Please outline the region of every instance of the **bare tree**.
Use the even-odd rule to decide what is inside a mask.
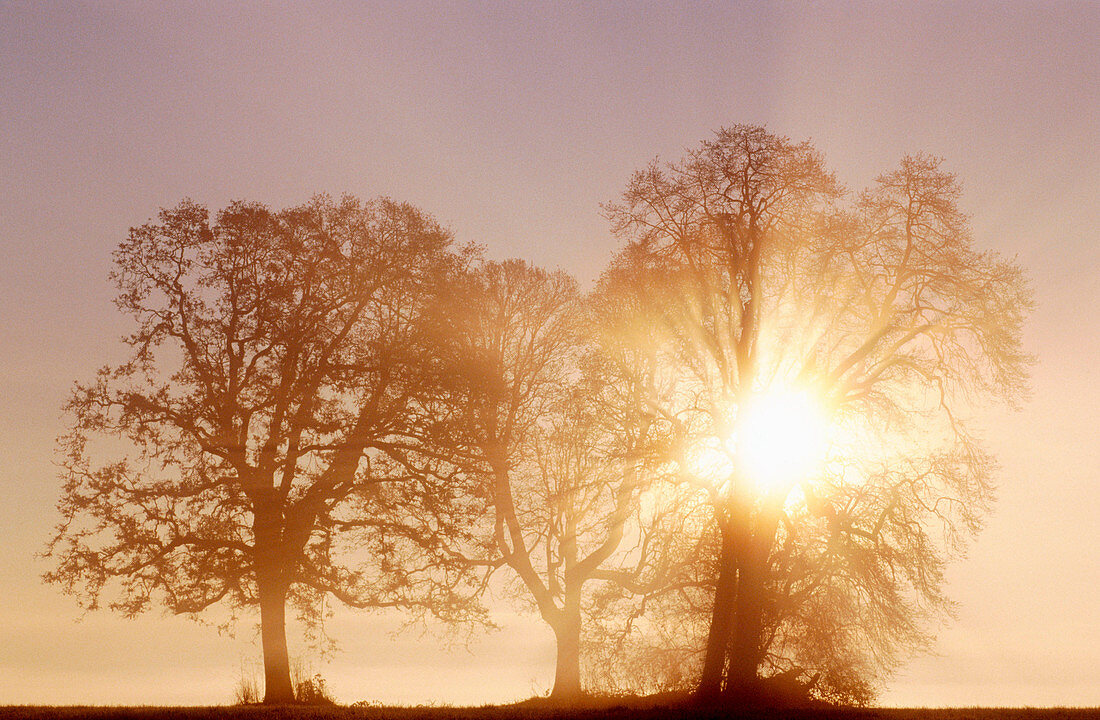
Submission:
[[[519,597],[531,602],[556,635],[557,655],[553,699],[568,702],[581,697],[581,656],[585,585],[596,578],[623,543],[624,527],[644,481],[646,450],[653,418],[637,411],[645,386],[608,382],[608,359],[593,350],[593,343],[585,337],[585,306],[572,279],[561,273],[550,274],[518,261],[484,264],[473,272],[451,306],[455,388],[451,452],[482,482],[491,509],[492,526],[487,528],[483,562],[510,567],[519,583]],[[612,402],[608,394],[623,394]]]
[[[670,459],[711,509],[716,538],[713,602],[698,693],[757,697],[786,679],[819,686],[819,694],[865,698],[869,688],[854,681],[889,667],[898,650],[921,644],[920,617],[947,605],[940,588],[942,563],[977,526],[989,499],[990,462],[968,431],[964,416],[975,399],[1016,400],[1023,391],[1029,359],[1020,349],[1020,329],[1032,301],[1018,266],[973,249],[965,216],[957,209],[958,183],[930,157],[909,157],[848,206],[821,157],[808,143],[795,143],[756,127],[738,126],[721,131],[682,161],[636,172],[620,202],[608,207],[616,231],[628,241],[609,280],[649,305],[642,322],[654,323],[664,357],[678,368],[684,386],[659,413],[675,422],[682,442]],[[831,443],[819,466],[800,476],[764,483],[745,470],[753,439],[746,426],[755,402],[779,390],[811,394],[829,418]]]
[[[159,220],[133,229],[115,254],[118,308],[135,320],[135,332],[123,340],[131,353],[123,364],[102,369],[92,383],[77,386],[68,407],[73,428],[61,441],[65,482],[59,505],[62,519],[47,551],[55,566],[46,576],[94,609],[106,595],[111,607],[131,617],[158,602],[174,613],[194,615],[221,601],[234,608],[259,607],[265,672],[265,702],[293,702],[284,620],[288,599],[314,627],[326,594],[357,607],[404,607],[455,619],[479,612],[469,598],[478,589],[465,568],[446,563],[445,542],[464,516],[448,499],[461,494],[451,478],[420,451],[426,408],[438,383],[427,354],[432,344],[420,319],[428,288],[446,278],[456,264],[449,234],[418,209],[390,201],[321,198],[278,213],[258,204],[234,202],[210,222],[207,209],[188,201],[160,213]]]

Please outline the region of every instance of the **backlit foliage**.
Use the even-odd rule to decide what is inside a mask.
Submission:
[[[866,703],[901,658],[928,645],[930,623],[951,610],[942,588],[945,563],[964,549],[991,503],[994,464],[971,430],[973,412],[988,401],[1015,404],[1024,396],[1030,359],[1020,348],[1021,328],[1033,302],[1018,265],[974,247],[957,180],[934,157],[908,156],[861,193],[846,193],[815,148],[749,125],[724,128],[679,161],[637,171],[607,213],[623,246],[590,293],[567,275],[454,248],[448,232],[407,204],[321,198],[283,212],[236,202],[210,221],[205,209],[187,201],[131,232],[116,254],[118,306],[136,321],[127,359],[76,389],[69,407],[74,424],[62,440],[64,485],[49,577],[94,607],[103,599],[131,616],[157,601],[176,613],[197,613],[216,603],[261,608],[267,700],[293,700],[283,624],[287,600],[318,630],[328,597],[355,607],[395,607],[456,622],[485,619],[479,597],[491,586],[542,616],[558,641],[554,699],[574,701],[586,690],[639,693],[693,688],[706,700]]]
[[[914,155],[849,201],[814,149],[754,127],[725,128],[681,161],[635,173],[621,201],[608,207],[614,228],[628,242],[603,280],[608,292],[633,293],[664,365],[675,369],[681,386],[670,402],[654,399],[654,412],[678,424],[682,451],[668,460],[709,506],[717,539],[696,561],[710,566],[713,600],[703,680],[704,692],[768,693],[760,678],[799,682],[819,697],[867,700],[875,678],[894,666],[900,654],[924,644],[927,618],[950,607],[942,592],[942,565],[978,527],[991,497],[991,461],[968,430],[967,416],[979,401],[1001,399],[1013,404],[1023,392],[1029,359],[1020,349],[1020,329],[1032,301],[1018,266],[973,248],[966,218],[958,208],[959,183],[932,158]],[[820,465],[785,483],[760,484],[731,451],[729,462],[698,463],[698,448],[727,449],[757,398],[792,392],[811,394],[830,417],[829,447]]]

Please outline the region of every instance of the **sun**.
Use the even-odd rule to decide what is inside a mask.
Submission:
[[[813,479],[822,466],[830,439],[830,421],[822,405],[810,392],[781,390],[757,394],[737,412],[731,414],[731,431],[727,434],[702,438],[689,451],[686,461],[693,475],[706,481],[721,492],[727,492],[740,478],[761,495],[794,490],[800,482]]]
[[[735,442],[737,459],[740,470],[762,491],[782,490],[809,478],[819,469],[825,454],[829,423],[821,404],[807,392],[795,391],[775,391],[756,396],[738,413]]]

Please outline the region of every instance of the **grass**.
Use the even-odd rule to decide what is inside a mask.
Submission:
[[[175,720],[345,720],[547,720],[560,718],[570,720],[1080,720],[1100,717],[1100,708],[984,708],[916,709],[876,708],[852,709],[782,710],[738,712],[686,708],[658,707],[633,708],[617,705],[594,708],[556,708],[543,703],[527,702],[508,706],[464,707],[355,707],[341,706],[319,707],[298,706],[276,707],[251,706],[191,707],[78,707],[22,706],[0,707],[0,719],[67,720],[86,718],[97,720],[152,720],[156,718]]]

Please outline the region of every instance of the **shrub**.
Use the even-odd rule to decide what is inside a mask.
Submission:
[[[240,668],[240,672],[235,690],[235,704],[242,705],[259,704],[262,700],[262,694],[256,664],[247,665],[242,659]]]

